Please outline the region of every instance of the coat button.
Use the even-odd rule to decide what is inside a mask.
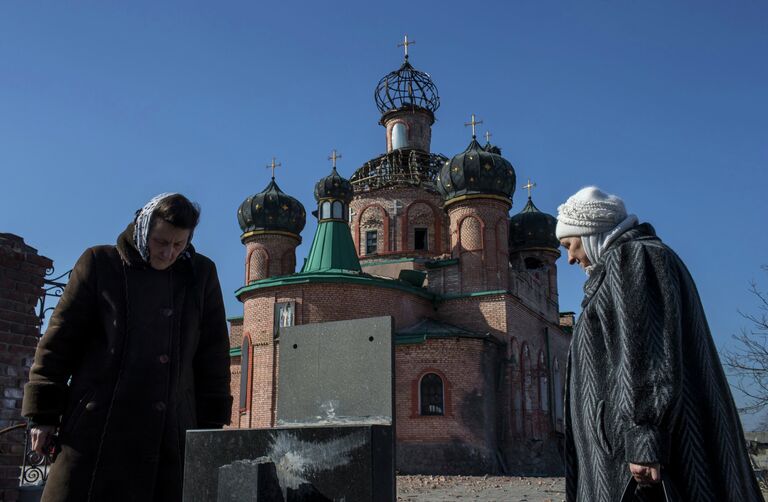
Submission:
[[[169,357],[167,354],[163,354],[159,356],[158,355],[158,360],[161,364],[165,364],[168,363],[169,359]]]
[[[164,402],[160,401],[159,401],[154,404],[154,406],[155,410],[160,411],[160,412],[165,410],[166,409],[166,405]]]
[[[97,407],[97,403],[94,401],[90,401],[85,405],[85,409],[88,411],[94,411]]]
[[[163,308],[162,311],[163,316],[168,317],[172,316],[173,314],[173,309],[169,308]]]

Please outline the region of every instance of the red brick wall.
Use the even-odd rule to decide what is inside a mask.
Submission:
[[[508,242],[507,238],[509,215],[508,217],[509,204],[502,201],[493,199],[474,198],[450,204],[447,209],[450,222],[450,241],[452,257],[460,260],[459,266],[461,277],[460,291],[445,291],[451,293],[508,289]]]
[[[246,247],[245,262],[245,284],[257,280],[275,276],[288,275],[295,272],[295,249],[301,241],[295,237],[279,234],[258,234],[246,238],[244,243]]]
[[[420,188],[392,188],[357,194],[349,206],[354,213],[349,226],[363,267],[367,259],[378,260],[387,257],[393,257],[403,254],[431,257],[448,252],[448,217],[442,209],[442,199],[439,195]],[[374,229],[378,231],[378,247],[376,256],[365,256],[365,231]],[[428,228],[428,250],[417,253],[414,248],[414,228]],[[395,214],[393,207],[394,200],[398,200],[402,205]]]
[[[46,269],[52,267],[52,260],[39,255],[35,249],[25,244],[22,238],[12,234],[0,233],[0,392],[2,396],[0,411],[0,429],[23,422],[20,412],[23,387],[27,380],[38,339],[39,327],[35,308],[39,298],[43,293],[42,287]],[[18,484],[24,444],[24,434],[20,431],[0,436],[0,488],[6,501],[16,500]]]
[[[332,283],[314,283],[309,284],[257,290],[245,298],[243,330],[251,336],[253,347],[252,359],[253,363],[251,410],[239,416],[237,422],[243,427],[264,427],[274,425],[276,402],[275,385],[278,379],[277,370],[280,345],[273,344],[274,316],[274,304],[282,302],[295,301],[294,321],[296,325],[390,315],[394,318],[396,329],[407,327],[432,314],[433,308],[429,300],[409,294],[399,289],[378,288],[374,290],[369,286]],[[371,300],[374,293],[377,301]]]
[[[391,131],[396,123],[402,123],[406,126],[408,147],[429,152],[431,141],[431,126],[434,120],[429,114],[421,112],[414,112],[409,110],[397,113],[392,113],[387,116],[387,120],[384,125],[386,129],[386,138],[387,152],[392,151],[392,136]]]

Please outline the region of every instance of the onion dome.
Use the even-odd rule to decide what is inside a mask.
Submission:
[[[339,200],[348,203],[352,200],[353,194],[353,187],[350,181],[340,176],[334,166],[332,172],[327,176],[321,179],[316,183],[314,193],[315,199],[319,201],[327,199]]]
[[[433,115],[440,105],[439,95],[436,87],[429,74],[416,69],[410,64],[406,54],[406,59],[400,68],[387,74],[379,82],[375,91],[375,99],[377,107],[382,114],[407,109],[414,110],[423,109]]]
[[[557,223],[556,217],[543,212],[537,209],[529,196],[528,202],[520,213],[513,216],[510,220],[509,243],[509,248],[510,252],[514,252],[532,248],[546,248],[558,250],[560,244],[555,232]]]
[[[511,200],[515,189],[516,175],[511,163],[498,154],[487,150],[476,141],[474,137],[465,151],[455,156],[443,165],[436,180],[436,188],[446,201],[465,195],[494,195]]]
[[[304,206],[296,199],[285,193],[279,188],[273,176],[271,181],[263,191],[249,197],[243,202],[238,210],[238,221],[243,233],[241,239],[254,232],[286,232],[298,236],[304,227],[306,220],[306,214]]]

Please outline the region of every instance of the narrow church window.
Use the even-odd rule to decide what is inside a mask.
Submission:
[[[553,367],[554,367],[554,396],[555,414],[555,418],[558,429],[562,431],[563,409],[563,394],[560,370],[558,359],[555,359]]]
[[[377,230],[370,230],[366,232],[366,255],[371,254],[375,254],[377,251]]]
[[[241,374],[239,400],[239,407],[241,412],[247,410],[249,406],[250,397],[248,394],[248,384],[250,380],[250,338],[246,335],[243,340],[241,351]]]
[[[339,201],[335,201],[333,202],[332,211],[332,218],[337,219],[343,219],[343,207],[341,202]]]
[[[321,208],[321,214],[320,218],[322,219],[326,219],[331,218],[331,203],[328,201],[326,201],[322,203]]]
[[[444,407],[443,384],[442,379],[437,375],[433,373],[429,373],[422,378],[420,388],[420,411],[421,415],[444,415]]]
[[[414,231],[414,250],[428,250],[428,230],[425,228],[415,228]]]
[[[407,137],[407,132],[405,124],[399,122],[394,124],[391,132],[392,137],[391,138],[392,149],[404,148],[408,146]]]

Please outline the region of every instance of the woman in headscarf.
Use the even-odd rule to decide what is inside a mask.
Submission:
[[[199,207],[180,194],[167,193],[156,196],[138,212],[133,222],[121,233],[115,246],[99,246],[87,249],[79,259],[37,349],[24,395],[22,415],[30,418],[32,445],[40,453],[51,445],[54,432],[58,431],[55,459],[41,499],[45,502],[124,501],[181,501],[185,431],[197,428],[219,428],[229,423],[232,398],[230,394],[229,345],[222,296],[214,262],[195,251],[190,241],[199,219]]]
[[[621,500],[670,500],[725,502],[763,501],[748,457],[740,421],[706,321],[706,317],[693,280],[679,257],[657,237],[652,226],[627,213],[622,199],[589,186],[576,193],[558,208],[557,238],[568,251],[568,263],[581,265],[589,275],[584,287],[583,311],[576,325],[569,354],[566,388],[566,487],[567,501],[592,502],[617,502]]]

